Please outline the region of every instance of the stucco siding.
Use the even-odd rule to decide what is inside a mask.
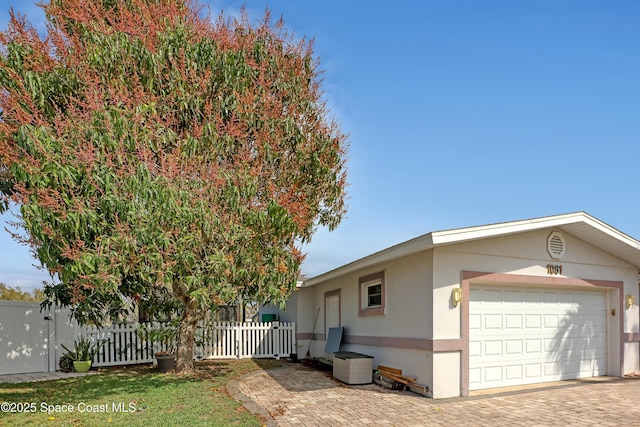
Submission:
[[[373,366],[374,370],[379,365],[391,366],[402,370],[404,375],[416,378],[419,384],[429,385],[433,384],[432,365],[431,361],[432,353],[420,350],[375,346],[347,344],[342,349],[369,355],[374,357]]]
[[[430,338],[432,331],[431,316],[428,308],[432,306],[431,280],[432,274],[432,251],[427,251],[394,261],[323,283],[314,287],[316,301],[323,301],[325,293],[340,289],[341,303],[341,325],[346,328],[346,334],[359,336],[419,338]],[[359,278],[384,270],[385,278],[385,314],[374,316],[359,316]],[[319,324],[324,326],[324,313],[321,309]]]
[[[442,398],[455,397],[460,395],[461,374],[461,356],[460,352],[440,352],[432,354],[433,370],[433,376],[430,382],[431,390],[431,396],[434,398]]]
[[[638,342],[631,343],[625,343],[623,351],[624,351],[624,361],[623,374],[637,373],[640,372],[640,364],[639,357],[640,347]]]
[[[434,249],[434,318],[434,338],[454,338],[460,336],[460,312],[450,304],[450,296],[453,289],[460,286],[461,271],[496,272],[510,274],[548,277],[547,264],[562,265],[563,269],[561,277],[617,281],[622,281],[625,285],[625,293],[637,294],[637,268],[565,233],[566,245],[566,254],[559,260],[552,259],[546,249],[546,239],[552,230],[543,230],[516,235],[439,247]],[[637,332],[637,319],[632,310],[623,314],[625,332]],[[613,303],[611,308],[617,307]]]
[[[312,343],[312,357],[325,357],[324,353],[325,311],[323,306],[325,294],[340,290],[340,324],[346,329],[341,350],[354,351],[374,356],[374,368],[379,364],[385,364],[403,369],[406,374],[418,378],[419,382],[429,384],[432,378],[431,373],[430,351],[406,347],[425,345],[432,335],[432,326],[430,309],[433,305],[431,284],[433,271],[432,266],[432,251],[426,251],[386,263],[319,284],[307,290],[313,292],[316,308],[312,309],[313,313],[320,307],[316,336],[318,339]],[[359,306],[359,278],[384,270],[385,280],[385,313],[381,315],[367,316],[360,316],[358,312]],[[298,297],[298,317],[305,315],[312,303],[310,299],[303,304]],[[384,345],[390,341],[399,342],[400,347]],[[299,332],[307,329],[299,327]]]
[[[295,302],[296,340],[298,357],[302,358],[306,356],[307,352],[310,354],[313,349],[311,340],[314,330],[314,322],[318,307],[318,302],[314,301],[314,290],[311,288],[299,288],[294,294]],[[287,306],[287,310],[293,310],[293,307]],[[316,326],[316,332],[318,332],[317,325]]]

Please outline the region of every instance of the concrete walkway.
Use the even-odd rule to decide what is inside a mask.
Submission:
[[[434,400],[413,393],[387,390],[376,385],[348,386],[334,380],[329,373],[311,369],[299,364],[292,364],[287,367],[251,373],[229,384],[227,388],[232,395],[243,402],[248,409],[263,416],[269,426],[425,426],[583,426],[587,425],[610,426],[627,426],[636,424],[640,418],[640,378],[578,380],[557,382],[542,388],[528,388],[496,394],[482,394],[471,397]]]
[[[12,383],[33,382],[55,380],[73,377],[88,375],[98,374],[98,371],[92,370],[85,373],[80,373],[76,372],[70,373],[66,373],[58,371],[54,372],[29,373],[0,375],[0,383]]]

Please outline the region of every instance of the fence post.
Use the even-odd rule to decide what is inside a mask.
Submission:
[[[278,360],[280,359],[280,349],[281,351],[280,344],[280,325],[279,321],[273,321],[271,324],[272,347],[273,356]]]
[[[295,322],[291,322],[292,329],[291,333],[292,343],[292,353],[295,353],[297,356],[298,351],[298,347],[296,330],[296,326]]]
[[[236,325],[235,323],[231,322],[230,325],[232,333],[235,338],[235,351],[236,359],[241,359],[241,353],[243,349],[241,341],[243,340],[244,336],[244,328],[239,324]]]

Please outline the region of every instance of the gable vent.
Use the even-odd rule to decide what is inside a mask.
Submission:
[[[556,231],[551,233],[548,238],[547,243],[547,248],[548,252],[552,258],[556,259],[560,259],[564,255],[565,251],[565,240],[562,233]]]

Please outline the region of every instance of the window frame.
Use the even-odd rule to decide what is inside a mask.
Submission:
[[[361,277],[359,279],[359,285],[358,289],[359,297],[359,305],[358,316],[367,316],[384,315],[386,310],[385,274],[385,272],[381,271]],[[380,295],[381,301],[379,305],[369,305],[369,297],[370,299],[369,291],[370,287],[380,285]]]

